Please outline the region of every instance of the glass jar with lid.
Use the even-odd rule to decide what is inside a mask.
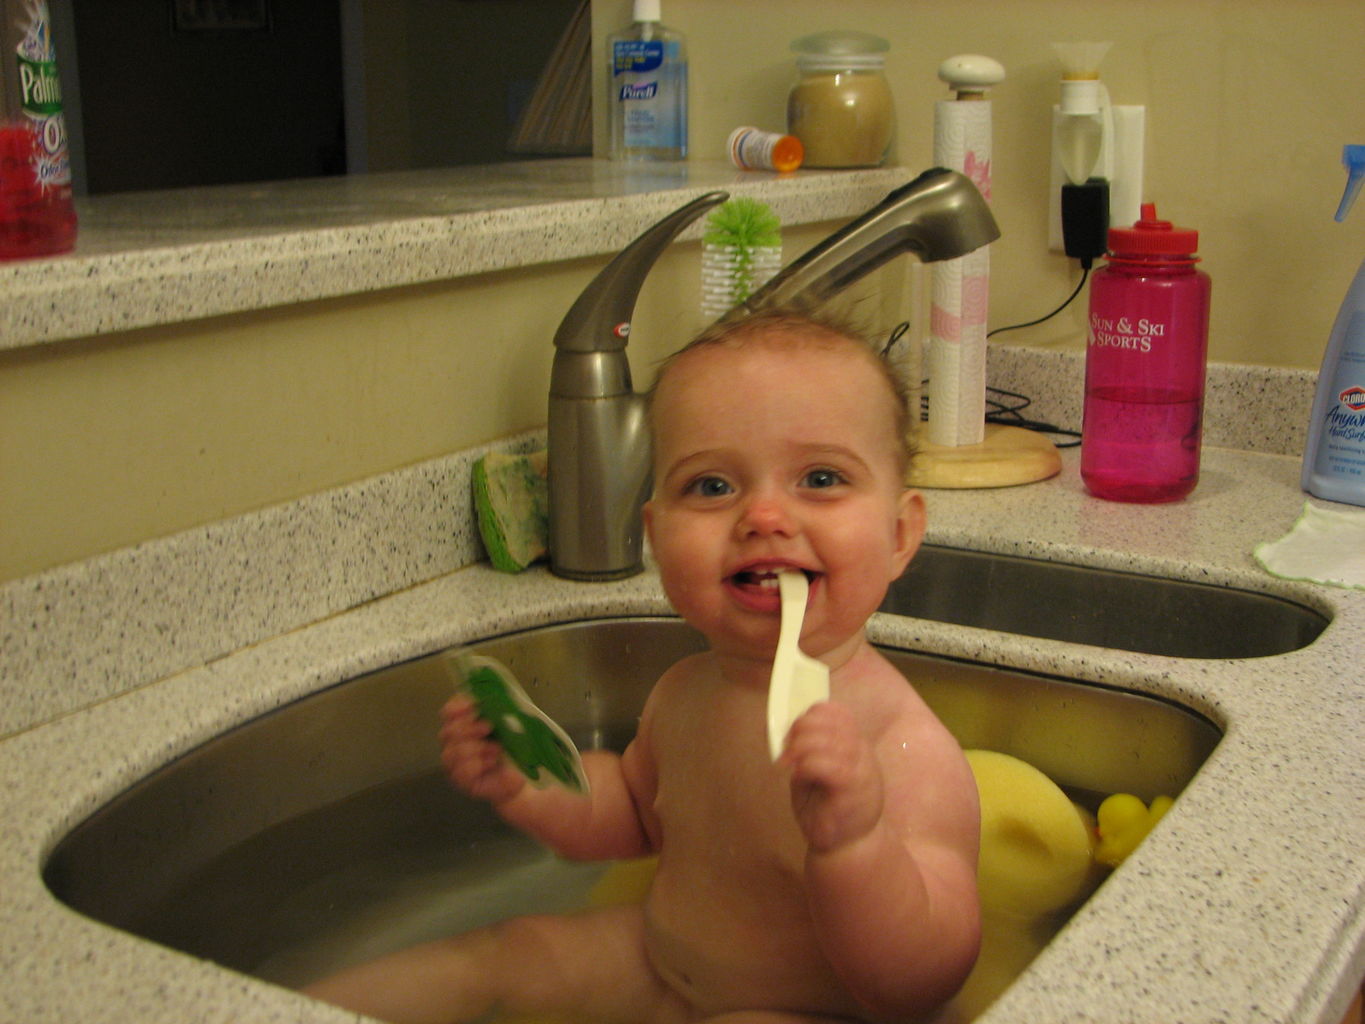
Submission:
[[[895,120],[893,97],[884,75],[885,52],[889,50],[889,42],[872,34],[855,31],[828,31],[799,38],[790,45],[796,56],[799,78],[789,93],[787,109],[788,131],[803,143],[806,167],[834,168],[878,166],[887,158],[893,135]]]

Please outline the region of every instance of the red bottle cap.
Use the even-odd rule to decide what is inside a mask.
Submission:
[[[1124,256],[1163,256],[1167,257],[1192,256],[1198,249],[1198,231],[1193,229],[1175,228],[1171,222],[1157,219],[1155,203],[1142,203],[1140,220],[1128,228],[1111,228],[1108,233],[1107,247],[1112,254]]]

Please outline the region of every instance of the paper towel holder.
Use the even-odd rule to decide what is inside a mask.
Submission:
[[[1012,426],[985,422],[978,442],[959,444],[937,444],[928,440],[927,432],[920,431],[905,482],[912,487],[962,489],[1014,486],[1048,479],[1061,471],[1061,460],[1054,445],[1043,434]],[[938,67],[938,77],[952,89],[955,102],[985,101],[987,92],[1006,78],[1004,66],[992,58],[977,54],[962,54],[947,58]],[[990,195],[989,163],[975,168],[974,180],[987,199]],[[973,168],[959,167],[963,172]],[[931,411],[933,396],[931,379]]]

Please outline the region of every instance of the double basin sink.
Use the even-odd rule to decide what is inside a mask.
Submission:
[[[91,918],[278,984],[298,986],[347,963],[524,912],[571,910],[588,901],[605,868],[560,862],[502,824],[486,807],[455,792],[440,774],[434,722],[451,686],[439,652],[339,684],[225,733],[139,782],[63,838],[45,864],[44,879],[56,897]],[[1188,658],[1254,658],[1289,652],[1311,643],[1328,621],[1310,608],[1261,593],[929,546],[889,592],[883,611],[1048,638]],[[1088,807],[1108,793],[1179,794],[1221,738],[1214,724],[1187,708],[1142,694],[904,650],[884,650],[964,746],[1010,753],[1039,769]],[[632,733],[648,690],[667,666],[703,646],[700,636],[675,618],[599,619],[535,629],[471,645],[508,665],[532,696],[583,747],[622,748]]]

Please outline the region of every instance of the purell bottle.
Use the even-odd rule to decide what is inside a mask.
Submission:
[[[0,260],[49,255],[70,250],[75,243],[76,219],[72,204],[71,177],[59,81],[47,0],[0,0]]]
[[[660,24],[660,0],[634,0],[634,24],[609,38],[609,102],[611,133],[611,158],[619,160],[681,160],[687,153],[687,59],[684,36]]]

